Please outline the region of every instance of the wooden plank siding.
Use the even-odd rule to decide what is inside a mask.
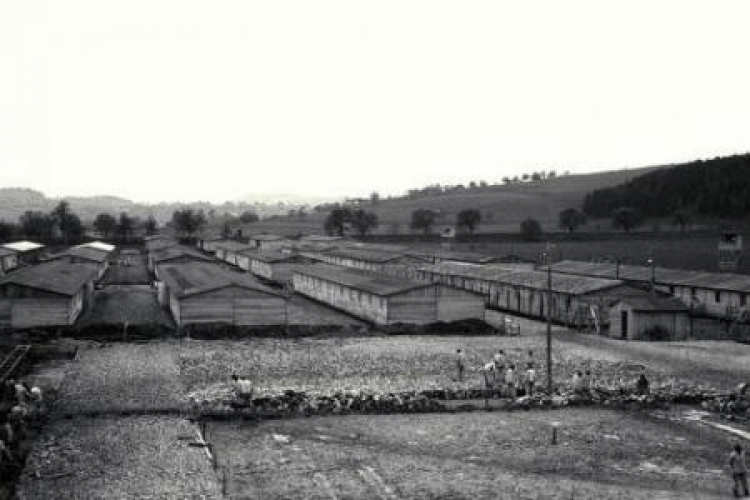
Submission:
[[[293,283],[295,291],[353,315],[378,324],[388,324],[388,306],[386,298],[305,275],[295,274],[293,278]]]
[[[437,299],[437,287],[428,287],[388,297],[388,323],[428,324],[437,321],[438,314]]]
[[[480,295],[453,288],[441,286],[438,291],[437,312],[437,320],[447,322],[470,318],[485,320],[485,307],[484,298]]]
[[[167,289],[164,293],[169,295],[170,309],[177,325],[216,323],[221,323],[244,326],[280,325],[286,323],[286,301],[283,297],[266,294],[258,291],[235,287],[228,287],[221,289],[207,292],[183,298],[179,298]]]
[[[412,324],[427,324],[439,321],[452,321],[469,318],[484,319],[484,301],[483,296],[460,290],[454,290],[438,285],[429,286],[383,295],[358,288],[354,285],[342,284],[299,272],[293,275],[293,284],[295,291],[353,315],[377,324],[407,323]]]
[[[13,328],[24,328],[50,326],[58,326],[69,325],[75,322],[77,315],[72,309],[73,303],[73,299],[68,299],[63,296],[58,299],[19,299],[13,301],[11,309],[11,324]]]
[[[0,276],[18,267],[18,258],[17,254],[4,255],[0,260]]]
[[[501,276],[485,279],[479,277],[442,274],[420,269],[418,275],[420,279],[459,288],[467,291],[483,294],[486,307],[546,320],[547,312],[547,291],[543,288],[536,288],[504,282]],[[595,310],[600,326],[607,326],[609,319],[609,307],[621,297],[643,292],[625,284],[620,284],[610,288],[584,293],[569,293],[553,290],[551,294],[551,316],[553,321],[573,327],[584,327],[589,326],[593,323],[592,308]]]

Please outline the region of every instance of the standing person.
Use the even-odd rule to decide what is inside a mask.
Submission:
[[[571,387],[573,392],[577,394],[581,392],[583,385],[583,376],[581,371],[576,371],[573,376],[571,382]]]
[[[505,352],[501,349],[494,354],[493,359],[495,379],[496,384],[502,384],[505,371]]]
[[[483,366],[482,370],[484,377],[485,382],[485,386],[488,390],[493,387],[495,382],[495,366],[494,362],[488,362]]]
[[[747,466],[745,457],[745,453],[741,446],[738,442],[734,447],[733,451],[730,453],[728,461],[733,480],[733,490],[734,496],[738,498],[750,496],[750,492],[748,491],[747,470]]]
[[[638,395],[648,395],[650,391],[649,390],[649,382],[644,373],[641,373],[636,383],[636,391]]]
[[[536,372],[533,363],[529,362],[527,365],[525,376],[525,388],[527,396],[532,396],[536,380]]]
[[[505,382],[507,390],[508,396],[515,398],[516,396],[516,380],[515,365],[511,363],[505,373]]]
[[[463,382],[463,377],[465,369],[465,355],[459,347],[456,352],[456,364],[458,380],[459,382]]]
[[[587,369],[583,375],[582,374],[581,381],[581,387],[580,392],[586,395],[591,395],[591,372]]]

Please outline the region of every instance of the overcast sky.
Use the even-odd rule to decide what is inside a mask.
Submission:
[[[401,0],[283,1],[36,1],[0,0],[0,186],[29,186],[53,195],[114,194],[144,201],[238,199],[251,192],[307,193],[317,195],[363,195],[375,190],[389,194],[432,183],[465,183],[471,180],[499,181],[502,177],[542,168],[582,172],[676,162],[750,151],[750,1],[600,1],[417,1]]]

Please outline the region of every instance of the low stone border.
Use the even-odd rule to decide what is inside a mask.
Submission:
[[[278,395],[253,398],[249,401],[242,401],[236,398],[208,401],[194,401],[191,408],[194,413],[205,417],[226,418],[239,417],[265,419],[310,416],[361,414],[392,414],[479,411],[507,411],[589,406],[635,410],[663,408],[671,404],[697,404],[715,396],[653,394],[649,395],[639,395],[632,393],[607,394],[599,390],[589,394],[565,394],[547,395],[542,393],[518,398],[498,397],[496,391],[480,389],[467,390],[439,390],[385,394],[340,393],[329,396],[318,396],[290,390]]]

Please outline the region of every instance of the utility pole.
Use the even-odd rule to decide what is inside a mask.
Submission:
[[[652,297],[655,297],[656,293],[655,288],[655,277],[656,279],[655,272],[655,262],[653,258],[648,259],[648,263],[650,266],[650,285],[651,289]]]
[[[547,375],[548,373],[547,380],[548,391],[551,395],[553,386],[552,377],[551,333],[551,324],[552,308],[551,293],[552,289],[551,282],[551,278],[552,274],[550,265],[548,265],[547,272],[547,314],[546,337],[546,347]]]

